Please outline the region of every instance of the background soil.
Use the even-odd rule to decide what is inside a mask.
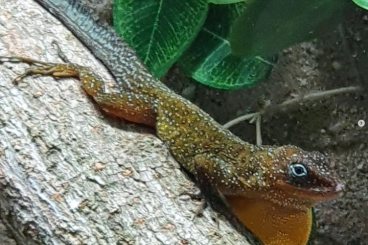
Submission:
[[[333,166],[346,183],[346,189],[342,198],[316,206],[316,213],[318,225],[316,244],[352,245],[363,245],[368,244],[368,102],[367,90],[368,85],[368,12],[352,6],[342,24],[335,32],[315,41],[297,45],[281,53],[276,67],[269,79],[254,88],[235,91],[222,91],[209,88],[187,78],[177,68],[173,68],[165,78],[165,82],[176,91],[188,98],[205,110],[221,123],[226,122],[248,112],[254,112],[260,109],[264,102],[278,103],[291,98],[292,94],[305,94],[315,91],[321,91],[343,87],[357,85],[366,89],[362,93],[342,95],[311,103],[306,104],[277,113],[271,117],[263,118],[262,128],[263,144],[293,144],[308,150],[315,150],[328,153],[335,163]],[[111,23],[112,0],[82,0],[89,3],[105,19]],[[245,141],[255,143],[255,126],[244,122],[230,129]],[[358,120],[365,120],[366,124],[363,128],[357,125]]]
[[[368,245],[368,107],[368,98],[367,94],[368,84],[368,20],[368,12],[353,5],[347,10],[346,17],[336,31],[314,41],[297,45],[281,53],[275,69],[269,79],[253,88],[236,91],[225,91],[213,89],[200,84],[186,77],[179,69],[174,67],[163,80],[170,87],[204,109],[218,121],[223,124],[240,115],[259,110],[264,102],[268,101],[275,104],[291,98],[292,93],[297,95],[349,86],[360,86],[364,88],[361,93],[342,95],[311,103],[306,104],[277,113],[273,117],[263,118],[262,129],[263,144],[293,144],[308,150],[316,150],[330,155],[334,162],[333,166],[346,183],[346,189],[342,197],[336,200],[316,206],[316,214],[318,225],[316,244],[351,245]],[[255,126],[245,122],[235,126],[230,130],[246,141],[255,143]],[[98,11],[101,16],[111,22],[112,0],[89,0],[88,2]],[[357,124],[359,120],[365,120],[366,125],[360,128]]]

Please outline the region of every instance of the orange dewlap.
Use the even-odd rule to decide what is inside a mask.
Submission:
[[[311,208],[303,210],[285,208],[271,202],[264,201],[260,199],[254,200],[238,196],[226,196],[226,198],[232,208],[233,212],[244,225],[253,233],[266,245],[306,245],[311,234],[313,217]]]

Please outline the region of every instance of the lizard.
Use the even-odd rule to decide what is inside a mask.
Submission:
[[[59,78],[73,77],[79,79],[85,92],[94,99],[102,110],[109,114],[131,122],[145,125],[154,128],[158,137],[164,142],[175,159],[189,172],[206,180],[224,197],[239,220],[266,245],[304,245],[308,242],[312,221],[312,207],[321,202],[337,198],[345,186],[340,179],[330,168],[329,158],[318,152],[309,152],[292,145],[276,146],[257,146],[244,141],[224,128],[209,115],[197,106],[175,93],[151,74],[133,50],[110,26],[95,19],[87,8],[77,0],[35,0],[64,24],[106,66],[115,79],[120,91],[116,93],[106,93],[102,79],[87,68],[71,63],[67,64],[43,62],[21,57],[0,57],[2,62],[24,62],[38,67],[27,71],[13,80],[17,83],[27,76],[35,74],[47,75]]]

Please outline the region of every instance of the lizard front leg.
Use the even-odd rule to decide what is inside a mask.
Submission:
[[[196,162],[196,158],[194,158],[195,170],[194,176],[196,183],[200,190],[200,194],[186,191],[180,195],[188,195],[192,198],[201,200],[201,204],[199,208],[196,209],[192,218],[193,219],[202,214],[207,206],[207,204],[217,211],[221,214],[227,216],[227,213],[230,209],[223,195],[217,189],[213,184],[213,181],[209,172],[205,162],[202,162],[198,164]],[[218,221],[217,217],[213,217],[216,221],[218,225]]]
[[[194,157],[194,165],[195,171],[194,175],[196,180],[196,182],[201,191],[201,195],[203,199],[201,207],[196,211],[194,217],[195,217],[202,213],[207,204],[206,199],[210,205],[216,210],[222,214],[226,213],[226,210],[230,210],[230,207],[228,206],[224,196],[217,188],[216,181],[213,174],[218,173],[222,170],[216,168],[217,164],[215,167],[213,159],[216,159],[214,155],[210,154],[205,154],[203,155],[201,154]],[[221,181],[220,178],[217,180]]]
[[[143,124],[153,127],[156,121],[154,110],[152,109],[152,105],[154,98],[139,93],[135,91],[129,91],[122,93],[106,93],[103,80],[97,75],[92,72],[88,68],[72,64],[67,64],[51,63],[20,57],[8,57],[0,56],[0,61],[2,62],[25,63],[37,66],[34,68],[30,68],[13,80],[16,85],[23,79],[28,76],[35,75],[51,76],[57,78],[75,78],[80,80],[83,90],[94,99],[102,110],[109,114],[126,120],[131,122]]]

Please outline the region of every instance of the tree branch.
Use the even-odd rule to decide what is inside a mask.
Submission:
[[[113,120],[108,121],[100,114],[82,91],[77,81],[70,79],[55,80],[49,77],[28,77],[17,88],[10,81],[26,69],[28,65],[4,63],[0,65],[0,199],[2,215],[14,232],[18,242],[24,244],[176,244],[250,244],[226,220],[221,219],[219,225],[211,219],[214,213],[211,209],[205,209],[204,216],[191,220],[193,213],[197,208],[194,202],[179,196],[181,192],[193,187],[193,183],[187,178],[169,153],[162,142],[156,138],[151,130]],[[24,56],[44,61],[61,62],[51,44],[52,40],[56,39],[72,62],[90,67],[107,80],[112,80],[102,65],[54,18],[31,0],[0,0],[0,55],[13,55]]]

